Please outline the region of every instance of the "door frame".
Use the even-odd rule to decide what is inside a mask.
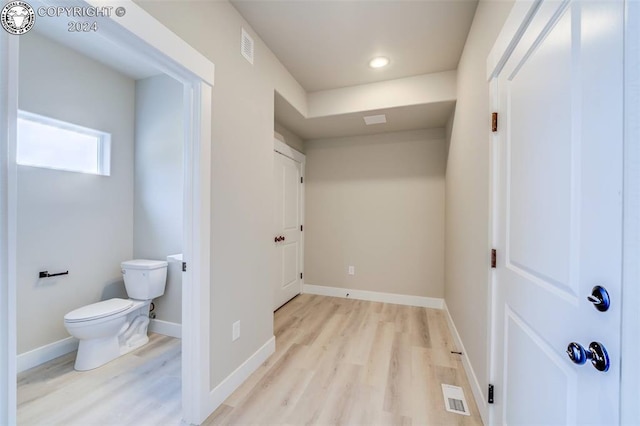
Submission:
[[[16,194],[17,172],[15,144],[17,113],[17,91],[18,71],[16,66],[9,66],[18,56],[18,39],[3,32],[0,36],[0,86],[4,90],[0,90],[0,129],[4,129],[0,134],[0,195],[0,348],[7,348],[0,353],[0,424],[16,425],[16,383],[17,375],[16,358],[16,287],[15,283],[16,263],[15,254],[16,238]]]
[[[306,156],[302,153],[296,150],[280,140],[274,137],[274,151],[301,164],[301,175],[302,179],[299,206],[299,212],[301,220],[301,225],[304,225],[305,211],[305,184],[306,186],[305,178]],[[305,234],[302,230],[300,240],[300,270],[303,275],[303,277],[300,282],[299,294],[303,293],[304,285],[304,254]]]
[[[212,90],[214,82],[214,64],[131,0],[122,0],[118,4],[126,7],[126,15],[119,18],[104,17],[100,22],[100,34],[122,49],[128,49],[153,64],[159,69],[184,84],[184,193],[183,252],[189,266],[183,276],[182,321],[182,414],[184,422],[199,424],[213,411],[210,400],[210,288],[211,238],[210,228]],[[0,133],[0,265],[0,348],[7,348],[0,352],[0,424],[16,425],[17,417],[16,381],[17,377],[16,360],[16,230],[17,206],[16,123],[18,104],[18,80],[19,38],[2,31],[0,35],[0,79],[3,89],[0,95],[0,128],[6,129]],[[74,0],[70,6],[102,6],[101,0]]]
[[[640,4],[630,0],[620,0],[625,2],[624,53],[625,62],[624,101],[624,135],[623,146],[624,152],[623,233],[623,261],[622,292],[624,296],[621,308],[621,357],[620,418],[622,424],[635,424],[640,416],[640,367],[635,360],[640,346],[640,322],[635,308],[640,304],[640,289],[637,285],[640,280],[640,120],[640,63]],[[487,58],[487,79],[490,89],[490,111],[499,111],[497,77],[530,23],[532,18],[544,0],[523,0],[515,3]],[[496,197],[498,185],[498,137],[495,133],[490,136],[491,149],[489,197],[490,215],[489,238],[490,244],[489,251],[496,245],[497,214]],[[489,270],[489,308],[488,323],[489,336],[488,357],[489,361],[488,372],[489,383],[493,383],[499,366],[495,365],[495,334],[500,319],[496,317],[496,278],[494,270]],[[486,424],[492,424],[496,421],[493,406],[485,403],[487,419]]]
[[[640,344],[640,320],[637,314],[637,307],[640,303],[640,248],[640,119],[640,45],[640,4],[632,0],[626,0],[625,5],[625,24],[624,71],[625,75],[624,106],[624,154],[623,179],[624,183],[623,202],[623,273],[622,292],[624,296],[622,307],[621,372],[621,411],[620,416],[621,424],[635,424],[640,418],[640,367],[636,360]]]
[[[543,0],[516,1],[487,58],[487,72],[486,76],[489,87],[489,106],[491,112],[498,112],[500,108],[497,77],[517,45],[529,24],[531,19],[541,4]],[[489,174],[489,212],[488,239],[490,246],[486,248],[488,253],[497,246],[499,223],[498,204],[499,178],[499,133],[489,133],[488,141],[490,145]],[[487,359],[487,377],[489,382],[480,390],[484,391],[489,383],[495,383],[497,369],[501,368],[496,361],[496,342],[497,328],[500,324],[496,310],[497,280],[495,269],[488,268],[488,307],[487,324],[488,336]],[[484,424],[494,424],[496,415],[493,405],[487,403],[487,394],[478,403]]]

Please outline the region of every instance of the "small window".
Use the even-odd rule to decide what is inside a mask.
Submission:
[[[17,163],[21,165],[110,176],[110,134],[28,112],[19,111],[18,116],[17,139]]]

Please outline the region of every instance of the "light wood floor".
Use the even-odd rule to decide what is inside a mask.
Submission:
[[[150,333],[150,343],[97,369],[85,372],[74,371],[75,352],[66,355],[22,373],[18,377],[18,425],[179,425],[181,418],[181,340]]]
[[[383,424],[406,425],[482,425],[459,355],[451,354],[455,349],[442,311],[413,307],[301,294],[275,313],[276,352],[203,424],[287,424],[294,425],[311,424],[370,425]],[[461,386],[470,405],[471,417],[445,411],[441,388],[442,383]]]
[[[301,294],[275,313],[276,352],[203,424],[261,424],[420,425],[482,425],[459,356],[450,352],[455,351],[443,312],[421,308]],[[180,340],[152,334],[149,344],[96,370],[81,373],[73,370],[75,352],[20,374],[18,382],[18,425],[180,425]],[[456,385],[463,388],[472,413],[471,417],[445,412],[440,383]]]

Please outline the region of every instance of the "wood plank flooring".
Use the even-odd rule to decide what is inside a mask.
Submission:
[[[301,294],[275,313],[276,352],[205,421],[205,425],[277,424],[300,425],[304,424],[361,425],[478,425],[482,424],[459,356],[451,353],[455,349],[442,311],[414,307]],[[441,388],[442,383],[461,386],[470,405],[471,417],[445,411]]]
[[[181,340],[150,333],[150,343],[97,369],[85,372],[74,371],[75,352],[62,356],[18,375],[18,405],[17,416],[19,425],[179,425],[181,420]]]
[[[301,294],[275,313],[276,352],[205,421],[204,425],[239,424],[408,425],[482,425],[458,355],[451,354],[455,349],[442,311],[413,307]],[[180,340],[150,333],[150,344],[89,373],[73,371],[75,352],[20,374],[18,380],[18,425],[179,425],[181,417],[180,366]],[[464,416],[444,411],[441,382],[463,387],[472,416]]]

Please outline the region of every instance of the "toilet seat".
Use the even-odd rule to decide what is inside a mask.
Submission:
[[[64,321],[68,323],[84,322],[107,317],[117,314],[126,310],[133,306],[133,301],[131,300],[117,298],[113,298],[108,300],[103,301],[84,306],[67,313],[64,317]]]

